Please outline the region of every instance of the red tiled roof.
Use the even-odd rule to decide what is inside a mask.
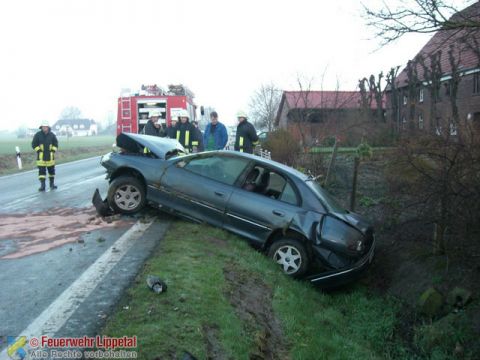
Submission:
[[[283,95],[290,109],[297,108],[308,108],[312,109],[316,108],[321,109],[357,109],[361,108],[361,95],[359,91],[285,91]],[[372,109],[376,108],[375,101],[372,101]]]
[[[430,55],[436,53],[441,49],[441,55],[440,62],[442,74],[447,75],[453,71],[450,62],[448,53],[451,47],[455,58],[459,65],[459,69],[467,70],[480,67],[480,58],[467,45],[463,39],[467,39],[468,43],[476,47],[475,40],[480,44],[480,31],[476,29],[457,29],[455,30],[439,30],[427,43],[413,59],[417,71],[417,75],[420,81],[425,80],[423,66],[415,62],[420,56],[424,58],[426,67],[430,68],[431,64]],[[480,2],[476,2],[465,9],[453,15],[450,19],[452,21],[460,21],[464,20],[473,21],[480,21]],[[402,87],[408,83],[407,67],[397,76],[397,86]],[[480,51],[480,48],[476,50]]]

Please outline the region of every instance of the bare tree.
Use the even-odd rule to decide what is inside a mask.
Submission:
[[[254,93],[251,98],[249,108],[250,106],[250,113],[253,118],[256,125],[260,127],[267,127],[269,132],[273,130],[274,124],[281,98],[281,90],[272,83],[267,84],[262,84]]]
[[[384,122],[386,121],[384,113],[384,106],[383,101],[385,93],[385,88],[382,84],[382,80],[384,76],[383,72],[380,72],[376,78],[372,73],[368,79],[366,78],[359,80],[359,86],[361,98],[361,107],[363,111],[369,111],[368,117],[372,108],[372,103],[375,102],[376,108],[375,116],[372,120],[375,122],[379,121]]]
[[[60,115],[60,119],[76,119],[80,118],[82,114],[81,110],[77,107],[73,106],[68,106],[63,109]]]
[[[312,104],[312,96],[311,96],[313,80],[312,78],[306,78],[298,75],[296,80],[299,90],[293,97],[293,105],[294,111],[291,112],[291,116],[294,123],[300,135],[301,139],[301,145],[306,146],[308,142],[307,139],[307,127],[310,117],[314,110],[316,104]]]
[[[408,0],[399,2],[390,0],[384,0],[382,8],[376,9],[363,5],[368,25],[375,29],[376,36],[382,39],[382,44],[385,45],[398,39],[408,33],[433,33],[439,30],[455,30],[476,29],[480,28],[480,22],[477,14],[468,12],[458,13],[458,9],[448,0]],[[474,0],[466,2],[471,4]],[[394,7],[391,3],[395,3]]]

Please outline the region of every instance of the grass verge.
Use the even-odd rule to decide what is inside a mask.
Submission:
[[[59,140],[59,150],[56,154],[56,165],[73,161],[87,158],[102,155],[110,151],[115,140],[114,136],[98,136],[94,137],[70,138],[69,140],[61,138]],[[0,175],[12,174],[18,172],[36,169],[36,155],[30,148],[30,144],[31,140],[22,139],[16,140],[11,139],[7,140],[2,139],[0,149]],[[20,144],[23,169],[21,170],[18,169],[15,151],[15,144]]]
[[[111,336],[138,336],[139,359],[162,359],[181,358],[186,350],[200,359],[211,358],[248,359],[252,358],[297,359],[372,359],[407,357],[405,347],[394,337],[399,306],[393,299],[373,296],[360,283],[336,293],[324,293],[305,282],[293,280],[282,274],[275,264],[261,254],[251,249],[242,239],[210,226],[193,224],[178,220],[174,222],[159,247],[149,260],[108,321],[101,333]],[[167,282],[168,291],[158,295],[147,288],[145,280],[147,274],[155,274]]]

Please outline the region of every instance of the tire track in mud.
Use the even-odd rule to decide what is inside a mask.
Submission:
[[[238,268],[233,265],[229,265],[223,269],[224,275],[227,285],[226,297],[234,308],[238,317],[244,321],[247,332],[255,334],[254,343],[254,348],[249,355],[249,359],[289,359],[288,343],[283,334],[280,322],[275,316],[272,306],[272,299],[273,297],[271,288],[259,278]]]

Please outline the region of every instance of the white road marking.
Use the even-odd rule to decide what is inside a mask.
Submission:
[[[53,337],[57,331],[61,328],[76,310],[113,268],[123,257],[134,244],[146,231],[152,225],[153,220],[144,223],[139,221],[128,230],[87,269],[55,300],[24,330],[20,332],[19,336],[27,336],[27,345],[23,348],[27,351],[32,349],[28,346],[28,341],[33,337],[39,338],[43,335]],[[0,360],[9,359],[6,348],[0,354]]]

